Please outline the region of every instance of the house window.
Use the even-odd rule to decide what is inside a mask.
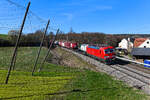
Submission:
[[[143,47],[146,48],[146,46]]]
[[[149,41],[146,43],[149,44]]]

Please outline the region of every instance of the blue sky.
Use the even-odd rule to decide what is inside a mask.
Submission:
[[[150,32],[150,0],[30,0],[31,2],[31,6],[30,10],[31,10],[39,16],[46,20],[51,19],[51,25],[55,28],[59,28],[63,31],[66,32],[70,31],[71,26],[75,32],[102,32],[112,34],[116,34],[131,33],[129,34],[136,33],[144,33],[149,34]],[[29,0],[12,0],[26,7]]]

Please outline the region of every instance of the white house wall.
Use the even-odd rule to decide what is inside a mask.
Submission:
[[[119,43],[119,47],[125,49],[127,49],[127,41],[128,40],[124,39]]]
[[[128,49],[128,41],[125,39],[124,39],[119,43],[119,47],[123,49]],[[130,47],[133,47],[133,43],[131,42],[129,42]]]
[[[150,39],[147,39],[146,41],[139,46],[139,48],[150,48]]]

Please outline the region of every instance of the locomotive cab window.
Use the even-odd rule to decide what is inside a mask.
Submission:
[[[114,51],[114,49],[110,49],[110,53],[113,53]]]
[[[114,51],[114,49],[106,49],[105,52],[105,54],[113,53]]]
[[[108,50],[107,48],[105,51],[105,54],[109,54],[110,52],[109,48]]]

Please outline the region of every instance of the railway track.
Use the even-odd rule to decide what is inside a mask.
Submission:
[[[118,62],[119,64],[111,65],[112,67],[116,67],[116,68],[119,67],[123,69],[131,72],[143,77],[144,78],[150,79],[150,70],[143,67],[140,67],[139,69],[137,68],[138,66],[132,64],[123,65],[122,62]],[[116,66],[118,66],[116,67]],[[121,63],[121,64],[120,64]],[[146,72],[147,71],[147,72]]]
[[[144,91],[145,93],[150,94],[150,70],[143,68],[145,67],[140,67],[140,68],[134,64],[130,63],[126,61],[120,60],[116,60],[115,64],[111,65],[107,65],[98,61],[98,60],[92,58],[86,55],[85,55],[79,51],[77,50],[72,50],[64,48],[63,49],[73,53],[74,54],[78,56],[87,62],[88,62],[96,66],[96,69],[100,71],[103,71],[112,76],[127,83],[129,85],[138,89],[140,89]]]
[[[115,65],[111,66],[113,65],[109,66],[123,73],[136,79],[146,84],[150,85],[150,75],[143,73],[134,69],[127,67],[129,66],[123,66],[117,65],[113,66]]]
[[[148,74],[150,74],[150,68],[147,68],[141,65],[130,63],[132,64],[127,65],[130,67],[134,69],[136,69]]]

